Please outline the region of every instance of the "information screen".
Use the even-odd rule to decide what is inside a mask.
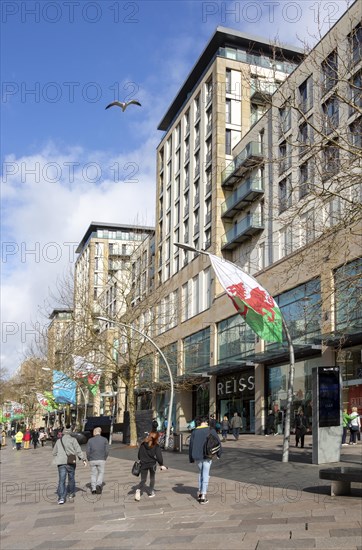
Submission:
[[[339,367],[318,367],[318,388],[319,410],[319,427],[340,426],[340,378]]]

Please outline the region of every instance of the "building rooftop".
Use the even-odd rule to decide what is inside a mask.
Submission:
[[[93,233],[100,229],[103,230],[116,231],[127,232],[148,233],[152,234],[155,230],[154,227],[136,225],[120,224],[100,222],[96,222],[92,221],[87,230],[79,244],[76,250],[76,253],[81,253],[92,234]]]
[[[191,93],[203,73],[204,73],[215,56],[219,48],[224,47],[245,48],[247,52],[252,54],[273,55],[279,60],[299,63],[304,57],[304,51],[300,48],[288,45],[282,46],[281,45],[258,36],[242,32],[229,28],[219,26],[209,41],[184,82],[160,123],[157,129],[166,131]]]

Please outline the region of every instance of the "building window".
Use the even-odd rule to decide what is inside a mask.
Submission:
[[[315,213],[314,209],[310,209],[310,210],[301,216],[302,240],[302,246],[303,246],[312,242],[315,240],[316,233],[315,222]]]
[[[230,155],[232,154],[231,143],[231,130],[227,129],[226,128],[225,135],[225,153],[226,155]]]
[[[361,307],[362,293],[362,259],[359,258],[351,262],[336,269],[334,274],[335,286],[335,306],[336,330],[342,330],[347,328],[353,331],[353,327],[357,327],[361,325],[362,313]]]
[[[231,93],[231,71],[230,69],[226,69],[226,93]]]
[[[361,116],[353,122],[349,127],[349,131],[350,141],[351,145],[355,148],[358,149],[358,154],[360,157],[360,153],[362,148],[362,116]],[[355,155],[357,151],[353,152],[352,150],[351,153]]]
[[[298,139],[300,143],[299,155],[300,157],[307,153],[310,149],[313,143],[313,120],[311,116],[308,120],[300,124],[299,128]]]
[[[351,56],[351,65],[354,65],[360,61],[362,57],[362,24],[360,23],[355,27],[353,31],[349,36],[349,41]]]
[[[289,131],[291,127],[291,109],[290,105],[285,105],[279,109],[280,134],[282,135]]]
[[[324,118],[324,131],[327,135],[337,129],[339,122],[339,108],[338,99],[334,96],[330,97],[322,106]]]
[[[255,341],[255,335],[249,326],[245,324],[239,315],[235,315],[217,324],[218,356],[220,362],[240,359],[254,351]]]
[[[300,166],[299,171],[299,199],[303,198],[304,196],[308,194],[311,188],[311,181],[313,177],[311,159]]]
[[[225,106],[225,122],[227,123],[231,123],[231,101],[230,99],[226,99]]]
[[[338,81],[338,59],[337,52],[335,49],[322,63],[321,67],[322,71],[322,84],[323,92],[326,93],[334,87]]]
[[[284,172],[290,168],[291,164],[291,146],[289,142],[283,141],[279,146],[279,174],[283,173]]]
[[[205,237],[204,248],[205,250],[209,248],[211,245],[211,228],[209,228],[205,230]]]
[[[209,367],[210,363],[210,330],[209,327],[183,339],[183,362],[186,374],[194,372],[201,372],[201,369],[205,369]]]
[[[279,182],[279,214],[283,212],[292,206],[292,189],[291,176],[288,177]]]
[[[292,253],[293,249],[293,235],[292,228],[291,224],[289,224],[280,230],[280,256],[281,258],[288,255]]]
[[[320,279],[316,278],[281,294],[278,296],[274,297],[288,326],[289,330],[294,342],[299,344],[306,343],[312,338],[320,335],[321,317],[321,288]]]
[[[330,142],[324,147],[322,155],[323,168],[322,175],[322,181],[326,181],[328,179],[338,173],[340,166],[339,155],[339,151],[338,140],[333,140],[335,141]]]
[[[194,103],[194,118],[195,122],[199,119],[200,115],[200,97],[199,95],[195,98]]]
[[[184,121],[185,135],[186,137],[189,133],[190,129],[190,116],[189,111],[187,111],[184,116]]]
[[[175,142],[176,146],[179,146],[181,142],[181,124],[179,123],[176,128],[175,131]]]
[[[310,109],[312,108],[313,104],[313,83],[312,76],[309,76],[299,87],[299,107],[302,113],[306,113]]]
[[[351,79],[349,84],[350,88],[350,100],[351,100],[349,108],[349,116],[353,115],[353,114],[361,111],[362,105],[362,71],[358,71]]]

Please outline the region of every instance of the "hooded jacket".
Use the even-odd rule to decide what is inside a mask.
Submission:
[[[154,447],[150,447],[149,443],[143,442],[140,447],[138,453],[138,458],[141,463],[141,470],[152,468],[158,463],[161,467],[163,464],[163,458],[161,450],[158,444]]]

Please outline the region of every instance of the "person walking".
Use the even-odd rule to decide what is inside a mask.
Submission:
[[[296,447],[298,447],[299,441],[300,439],[301,444],[301,448],[304,448],[304,439],[306,432],[307,434],[308,426],[306,416],[305,416],[302,408],[298,408],[298,413],[296,419],[295,427],[296,443]]]
[[[223,442],[227,441],[227,437],[230,427],[229,420],[228,422],[228,418],[225,414],[221,423],[222,442]]]
[[[12,445],[12,449],[15,450],[16,448],[16,441],[15,439],[16,431],[14,427],[12,429],[11,427],[10,438],[11,436]]]
[[[272,410],[269,410],[266,422],[266,436],[272,435],[276,435],[275,430],[275,415]]]
[[[342,446],[348,446],[348,443],[346,443],[346,440],[349,422],[350,422],[350,417],[348,414],[348,413],[347,409],[344,409],[342,415],[343,432],[342,435]]]
[[[68,456],[72,454],[78,457],[79,460],[83,460],[84,466],[87,464],[84,455],[76,438],[71,436],[71,429],[69,425],[63,429],[63,436],[57,440],[53,449],[53,454],[54,458],[53,462],[58,468],[58,487],[57,491],[58,497],[58,504],[61,505],[65,503],[67,495],[70,501],[75,497],[75,491],[76,487],[75,482],[75,474],[76,464],[68,464]],[[68,476],[68,485],[66,489],[66,479]]]
[[[190,463],[196,462],[199,469],[198,486],[198,494],[197,501],[202,505],[208,504],[207,493],[210,475],[210,470],[212,462],[211,458],[205,458],[204,451],[204,447],[209,434],[211,433],[219,442],[220,448],[216,456],[220,458],[222,450],[220,441],[215,429],[208,427],[208,417],[203,417],[197,427],[192,431],[190,440],[189,451],[189,459]]]
[[[357,445],[356,437],[358,432],[360,431],[361,426],[361,422],[357,407],[353,406],[351,412],[349,416],[350,420],[349,419],[350,439],[349,444],[352,445]]]
[[[23,432],[19,429],[17,433],[15,434],[15,438],[16,450],[20,450],[21,448],[21,444],[23,440],[24,436]]]
[[[24,449],[29,449],[31,438],[31,433],[29,429],[27,428],[23,437],[24,443]]]
[[[108,457],[109,451],[109,447],[108,440],[101,435],[102,430],[99,426],[93,429],[93,437],[88,440],[86,451],[87,459],[90,465],[91,471],[91,490],[92,494],[100,494],[102,493],[105,468],[105,463]]]
[[[151,432],[144,440],[140,446],[138,453],[138,459],[141,463],[141,470],[140,474],[141,478],[139,485],[135,493],[135,500],[139,502],[145,488],[148,472],[150,477],[150,484],[147,493],[149,498],[153,498],[155,495],[154,486],[155,488],[155,476],[157,464],[158,463],[161,471],[168,469],[163,464],[163,458],[161,450],[158,444],[159,436],[159,432]]]
[[[239,438],[240,429],[243,427],[242,420],[242,418],[237,414],[239,413],[235,412],[233,417],[230,423],[230,426],[232,430],[235,440],[238,440]]]
[[[39,433],[37,429],[36,428],[32,431],[31,435],[31,439],[33,444],[34,450],[36,449],[39,442]]]

